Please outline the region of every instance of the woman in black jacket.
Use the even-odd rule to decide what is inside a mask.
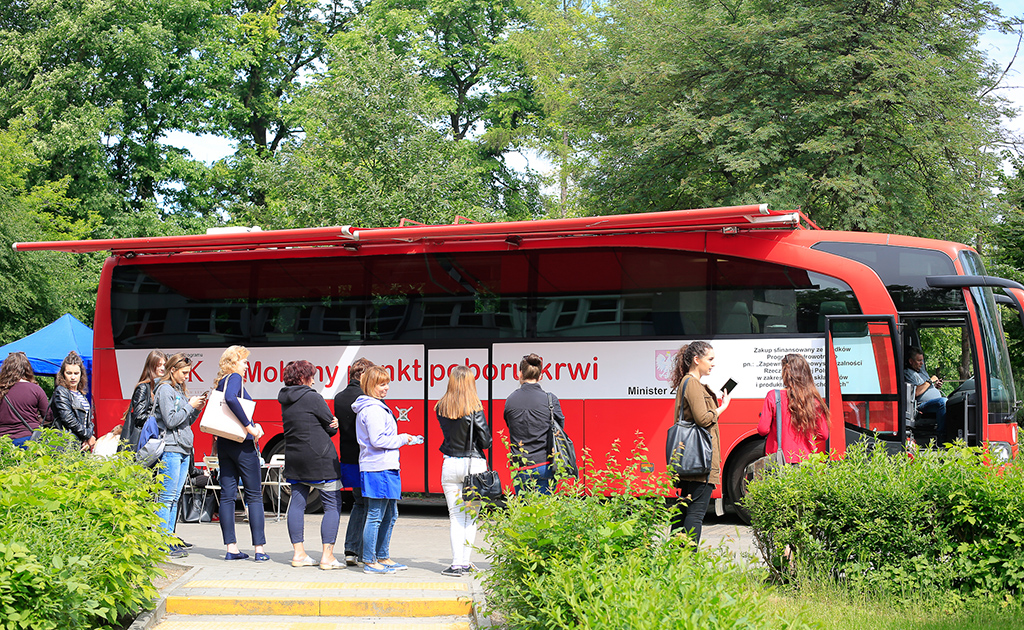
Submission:
[[[150,352],[146,359],[142,373],[133,393],[130,405],[124,416],[121,434],[121,446],[119,450],[126,450],[136,451],[142,428],[149,417],[155,414],[155,391],[157,382],[165,375],[166,354],[157,348]]]
[[[93,416],[91,405],[87,397],[88,386],[83,359],[73,350],[63,361],[55,380],[55,388],[50,403],[49,409],[53,419],[53,426],[71,433],[81,444],[81,450],[90,452],[95,442]]]
[[[291,495],[287,515],[288,532],[294,549],[292,567],[314,566],[318,564],[323,571],[346,567],[345,563],[337,560],[333,553],[340,522],[340,490],[342,486],[338,453],[331,438],[338,432],[338,419],[334,417],[323,397],[312,388],[314,369],[310,362],[303,360],[288,362],[283,371],[283,378],[286,386],[280,391],[278,399],[282,406],[283,433],[285,441],[285,456],[284,475],[291,486]],[[321,523],[322,557],[318,563],[308,556],[304,548],[304,515],[309,493],[312,488],[319,488],[325,513]]]
[[[444,437],[440,450],[444,456],[441,472],[441,482],[448,508],[450,523],[450,537],[453,557],[452,564],[440,573],[458,578],[472,571],[470,556],[476,536],[475,506],[467,505],[462,501],[464,476],[487,471],[487,464],[482,451],[491,448],[491,432],[483,412],[483,407],[476,391],[476,380],[471,369],[465,366],[458,366],[451,371],[446,392],[434,408]],[[472,429],[472,444],[469,436]]]

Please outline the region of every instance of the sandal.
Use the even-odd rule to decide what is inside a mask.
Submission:
[[[319,564],[307,555],[303,559],[297,560],[292,558],[291,565],[293,567],[304,567],[315,566]]]
[[[331,570],[340,568],[344,568],[347,566],[346,563],[335,558],[329,563],[320,562],[319,566],[321,570]]]

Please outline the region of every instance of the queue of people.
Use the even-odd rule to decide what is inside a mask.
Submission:
[[[367,574],[390,574],[408,568],[390,557],[390,542],[401,496],[400,449],[423,443],[423,436],[399,433],[396,417],[385,401],[390,387],[390,372],[362,357],[351,364],[347,386],[335,395],[333,412],[313,386],[315,368],[308,360],[291,361],[282,369],[283,388],[279,391],[285,455],[283,475],[291,489],[286,525],[293,548],[292,566],[330,570],[361,564]],[[193,427],[211,393],[193,395],[187,390],[192,360],[182,352],[168,356],[156,349],[148,354],[119,431],[123,445],[136,445],[147,421],[154,418],[166,444],[158,468],[162,474],[158,513],[163,530],[173,538],[182,491],[192,461]],[[449,371],[446,391],[433,409],[442,435],[440,481],[448,507],[452,561],[441,573],[458,578],[475,570],[469,557],[475,541],[480,504],[463,499],[467,476],[487,471],[486,451],[492,448],[491,431],[472,370],[462,365]],[[267,561],[259,446],[262,430],[239,401],[252,399],[244,385],[249,349],[233,345],[222,353],[214,386],[246,432],[242,442],[216,437],[221,490],[219,520],[228,561],[250,558],[238,548],[235,532],[235,501],[242,485],[256,562]],[[47,418],[89,451],[97,441],[82,358],[71,352],[60,368],[53,397],[48,401],[23,353],[10,354],[0,370],[0,435],[8,435],[21,447]],[[674,417],[702,426],[711,436],[712,454],[709,473],[676,477],[679,511],[671,530],[683,530],[697,544],[712,492],[721,481],[720,418],[730,405],[731,392],[717,393],[702,381],[715,367],[715,351],[708,342],[694,341],[678,349],[671,380],[676,399]],[[529,353],[519,363],[519,387],[508,396],[503,413],[509,432],[514,491],[550,493],[555,482],[549,440],[553,422],[564,428],[565,417],[557,396],[542,389],[544,359]],[[787,354],[781,364],[782,391],[766,395],[757,431],[767,437],[766,452],[782,451],[784,462],[795,463],[822,449],[828,436],[828,409],[813,382],[809,363],[800,354]],[[304,545],[304,514],[310,495],[317,490],[323,504],[320,559],[311,558]],[[340,527],[342,489],[351,489],[354,503],[345,534],[343,561],[334,552]],[[168,551],[172,557],[186,556],[189,545],[179,539]],[[921,374],[917,390],[936,388],[935,380]],[[921,373],[918,355],[908,355],[908,372]],[[781,432],[774,425],[781,418]]]

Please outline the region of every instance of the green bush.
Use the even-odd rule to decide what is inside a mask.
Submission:
[[[984,449],[956,445],[944,450],[919,450],[906,454],[889,455],[882,449],[868,450],[865,445],[854,445],[842,461],[829,461],[818,455],[799,467],[790,467],[751,484],[744,504],[750,512],[755,539],[766,562],[784,579],[839,581],[855,590],[879,590],[920,596],[922,592],[954,593],[961,597],[993,596],[998,598],[1020,593],[1024,582],[1024,476],[1020,460],[997,466]]]
[[[160,487],[151,471],[134,464],[129,453],[105,460],[67,448],[61,432],[48,432],[42,443],[31,442],[27,451],[14,447],[9,438],[0,438],[0,627],[34,629],[107,627],[149,606],[156,593],[151,580],[163,573],[158,565],[165,557],[167,541],[160,528],[153,501]]]
[[[549,496],[530,491],[509,498],[505,509],[492,511],[482,525],[491,566],[484,579],[490,613],[496,613],[508,627],[528,629],[591,628],[772,628],[805,627],[802,623],[775,619],[756,604],[762,591],[748,571],[740,568],[729,555],[707,550],[696,551],[682,538],[668,538],[668,526],[672,513],[664,499],[670,488],[664,476],[641,472],[648,467],[647,450],[639,439],[632,453],[620,467],[617,445],[609,455],[607,470],[588,468],[587,486],[563,482],[556,493]]]

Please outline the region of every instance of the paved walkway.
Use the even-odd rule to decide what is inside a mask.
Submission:
[[[140,618],[134,627],[162,630],[216,627],[222,630],[232,630],[231,615],[249,615],[240,623],[249,628],[259,627],[258,616],[294,615],[293,619],[314,620],[334,619],[330,628],[349,627],[339,620],[432,617],[444,628],[465,628],[472,601],[482,600],[480,577],[453,578],[439,574],[450,562],[449,524],[443,500],[403,501],[391,542],[392,559],[409,566],[409,570],[386,576],[366,575],[359,566],[322,572],[318,567],[291,568],[292,550],[283,516],[279,522],[270,514],[266,527],[268,562],[258,563],[251,560],[226,561],[219,523],[178,524],[177,534],[194,545],[188,557],[174,561],[191,569],[161,593],[161,602],[154,614]],[[753,552],[750,530],[733,517],[717,517],[709,513],[703,536],[705,545],[723,544],[736,553]],[[305,521],[306,551],[317,561],[320,556],[319,524],[322,515],[307,515]],[[241,551],[253,555],[248,523],[239,516],[235,529]],[[479,550],[473,554],[473,562],[483,571],[489,566]],[[341,537],[349,515],[343,513]],[[337,556],[343,558],[340,537]],[[175,614],[188,614],[186,619]]]

